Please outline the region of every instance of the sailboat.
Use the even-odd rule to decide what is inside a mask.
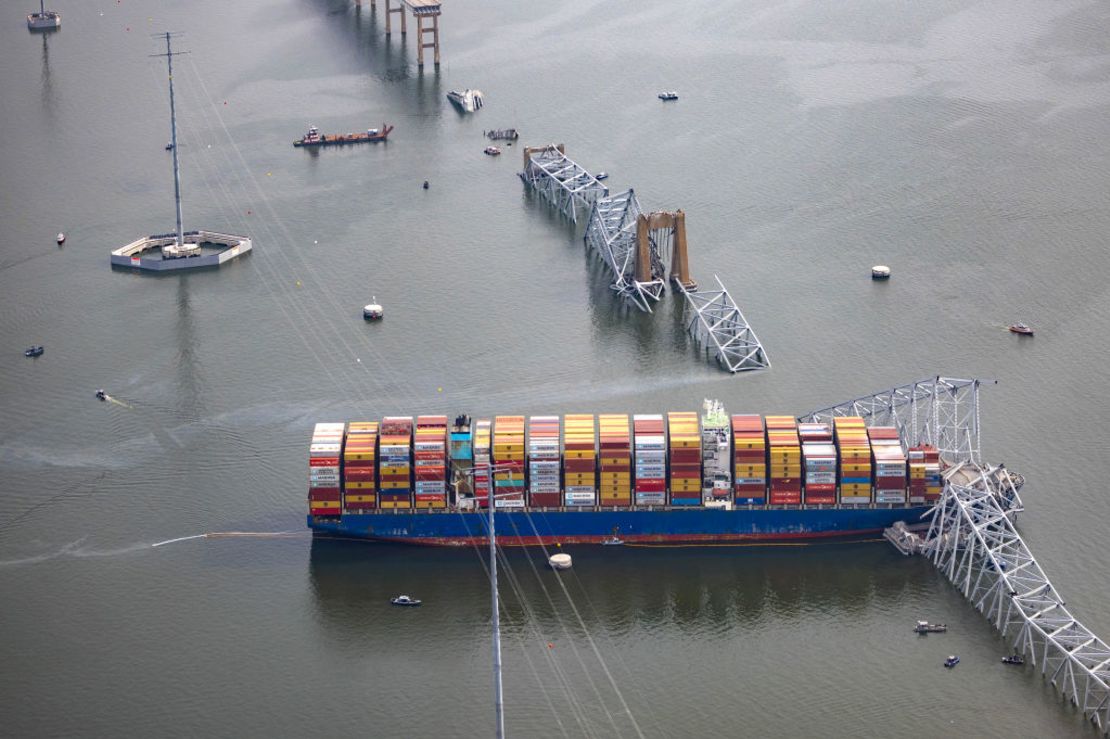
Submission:
[[[34,31],[41,31],[52,30],[60,28],[61,20],[61,14],[56,11],[47,11],[44,6],[44,0],[40,0],[40,11],[36,13],[34,12],[27,15],[28,29]]]
[[[207,230],[183,231],[179,166],[179,148],[177,144],[177,127],[173,81],[171,33],[164,32],[167,52],[161,55],[167,57],[171,119],[171,139],[167,147],[172,152],[176,219],[176,229],[174,233],[146,236],[111,252],[112,266],[159,272],[174,270],[216,267],[252,250],[252,242],[248,237]]]

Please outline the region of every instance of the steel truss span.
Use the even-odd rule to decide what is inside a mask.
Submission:
[[[1034,665],[1039,664],[1042,675],[1105,734],[1110,734],[1110,647],[1075,619],[1015,528],[1013,512],[1020,509],[1020,501],[1013,507],[1017,488],[1009,475],[999,474],[1000,468],[982,467],[977,475],[967,476],[968,465],[963,465],[964,477],[958,484],[949,474],[941,501],[937,505],[925,545],[925,554],[985,617]]]
[[[862,416],[869,425],[896,425],[905,444],[929,443],[937,447],[946,466],[942,497],[926,517],[931,516],[930,528],[919,548],[1024,657],[1039,666],[1043,676],[1104,733],[1110,735],[1110,647],[1074,618],[1014,526],[1018,514],[1025,509],[1017,492],[1025,480],[1000,465],[985,465],[980,458],[980,391],[984,380],[937,377],[852,400],[798,417],[803,421],[827,421],[840,416]]]
[[[719,289],[702,291],[685,289],[679,286],[692,313],[686,329],[705,345],[707,351],[712,350],[720,364],[733,373],[744,371],[770,368],[770,362],[764,349],[737,305],[718,277],[713,275]]]
[[[652,312],[651,303],[658,302],[664,296],[665,282],[661,276],[663,262],[655,243],[652,241],[652,272],[654,279],[647,281],[637,281],[636,276],[638,238],[637,229],[642,210],[632,188],[609,197],[598,198],[593,202],[584,238],[587,247],[593,250],[608,268],[612,275],[611,289],[636,307],[647,312]]]
[[[608,196],[608,188],[582,167],[566,156],[562,145],[551,144],[543,147],[526,147],[524,151],[524,169],[520,175],[522,180],[561,213],[576,224],[578,208],[589,209],[597,198]]]
[[[980,461],[980,433],[979,428],[980,408],[979,393],[983,379],[959,379],[939,376],[852,400],[798,417],[800,421],[830,421],[836,416],[862,416],[869,425],[887,425],[897,427],[904,442],[911,446],[926,443],[935,446],[948,464]]]

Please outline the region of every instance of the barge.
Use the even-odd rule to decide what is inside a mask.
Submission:
[[[318,128],[314,126],[310,127],[307,133],[299,139],[293,142],[293,147],[317,147],[334,146],[363,143],[374,143],[386,141],[393,127],[383,123],[381,128],[373,128],[366,131],[342,134],[320,134]]]
[[[508,546],[623,543],[648,545],[802,543],[841,538],[875,537],[898,521],[917,522],[940,499],[942,463],[938,450],[926,444],[907,448],[893,427],[866,427],[861,417],[836,418],[834,423],[800,423],[792,416],[726,415],[719,403],[707,403],[703,416],[693,412],[638,415],[499,416],[479,420],[461,414],[450,425],[446,416],[387,417],[379,421],[316,424],[309,450],[308,527],[320,535],[439,546],[466,546],[485,543],[488,509],[492,497],[499,541]]]

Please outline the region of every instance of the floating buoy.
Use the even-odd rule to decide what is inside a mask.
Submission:
[[[301,287],[301,282],[302,281],[298,280],[296,282],[296,287]]]
[[[57,244],[61,245],[65,242],[66,238],[65,234],[61,232],[59,232],[56,238]]]
[[[883,265],[877,265],[872,267],[871,274],[873,279],[888,279],[891,275],[891,270],[889,266]]]
[[[569,554],[561,553],[560,553],[549,556],[548,562],[551,567],[556,570],[563,570],[570,569],[572,565],[572,559]]]
[[[423,189],[427,190],[429,187],[430,186],[428,181],[426,179],[423,183]]]

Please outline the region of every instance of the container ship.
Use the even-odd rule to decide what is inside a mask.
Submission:
[[[874,535],[897,521],[916,522],[941,496],[942,461],[937,449],[928,445],[906,447],[895,427],[868,427],[861,417],[838,417],[831,423],[800,423],[793,416],[727,415],[717,401],[707,401],[703,412],[632,415],[499,416],[476,419],[460,414],[451,423],[446,416],[386,417],[378,421],[316,424],[309,448],[309,528],[321,535],[440,546],[484,544],[491,497],[500,543],[520,546],[599,543],[682,544],[797,542]]]

